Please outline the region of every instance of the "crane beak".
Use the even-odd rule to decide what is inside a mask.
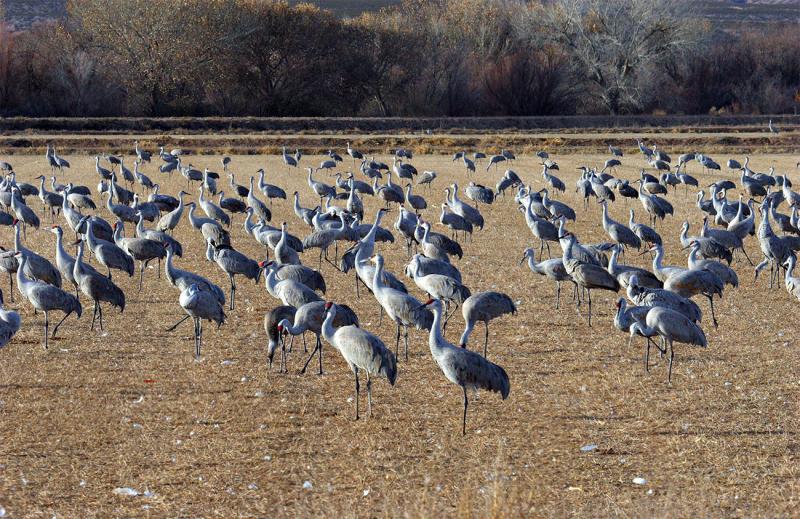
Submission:
[[[524,254],[519,263],[519,265],[522,265],[525,260],[528,257],[525,255]]]

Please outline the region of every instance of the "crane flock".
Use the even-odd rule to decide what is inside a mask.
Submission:
[[[150,152],[134,143],[132,172],[125,167],[125,157],[105,154],[93,157],[99,182],[94,195],[105,204],[95,204],[90,187],[57,183],[71,166],[48,144],[45,157],[51,176],[38,175],[39,187],[18,180],[11,164],[0,182],[0,225],[14,226],[14,246],[0,250],[0,270],[8,272],[12,302],[15,285],[23,300],[44,314],[44,348],[70,315],[82,316],[81,299],[93,302],[92,324],[103,330],[103,304],[124,310],[131,295],[119,273],[132,277],[139,261],[138,291],[142,291],[149,262],[164,263],[164,280],[179,291],[175,308],[185,314],[168,332],[190,318],[194,324],[194,357],[201,358],[204,320],[222,327],[236,308],[236,275],[258,283],[264,275],[265,298],[276,303],[264,316],[268,367],[280,349],[279,373],[285,373],[295,336],[311,332],[317,340],[300,373],[318,356],[318,373],[323,374],[323,340],[342,356],[355,378],[355,419],[359,419],[360,375],[366,375],[368,414],[372,414],[372,378],[382,375],[394,386],[409,359],[410,328],[427,334],[431,356],[447,380],[463,389],[462,434],[467,430],[468,391],[482,389],[510,396],[510,377],[501,366],[488,360],[490,321],[516,321],[517,304],[508,294],[467,283],[456,263],[479,252],[471,237],[490,224],[484,214],[505,212],[509,218],[519,211],[532,236],[516,237],[523,260],[532,272],[556,284],[555,312],[578,327],[582,319],[563,314],[560,284],[570,282],[576,310],[586,303],[586,326],[594,327],[592,291],[625,292],[615,303],[613,326],[630,338],[645,337],[645,371],[649,371],[651,346],[668,357],[668,382],[672,381],[675,342],[705,348],[715,340],[702,329],[703,311],[693,298],[706,299],[714,328],[720,325],[713,302],[738,286],[742,266],[748,261],[756,277],[769,266],[769,288],[782,278],[789,295],[800,299],[800,279],[793,275],[800,247],[799,195],[786,175],[753,172],[749,160],[728,159],[727,167],[738,172],[738,182],[710,176],[721,167],[708,154],[682,153],[675,166],[666,151],[638,140],[635,147],[641,154],[639,179],[621,179],[612,175],[628,160],[624,146],[610,146],[599,167],[584,164],[575,186],[578,200],[583,199],[582,213],[569,204],[567,184],[556,175],[560,167],[545,150],[534,154],[543,169],[526,183],[510,167],[500,174],[499,165],[515,165],[516,154],[504,149],[495,154],[457,152],[452,159],[464,163],[465,189],[454,183],[436,192],[431,186],[442,176],[431,170],[417,172],[410,149],[398,149],[391,155],[391,167],[346,144],[345,154],[352,159],[352,171],[336,171],[350,163],[330,149],[316,168],[299,152],[280,151],[287,172],[254,171],[247,185],[236,184],[231,157],[220,159],[231,197],[225,198],[217,172],[193,167],[182,150]],[[384,313],[395,327],[394,349],[366,326],[347,302],[325,300],[326,280],[352,271],[355,275],[355,298],[361,297],[360,284],[373,295],[382,322]],[[185,249],[173,234],[185,214],[206,256],[229,279],[229,295],[210,278],[174,265]],[[687,266],[666,265],[662,221],[675,215],[674,203],[683,205],[703,222],[698,236],[689,236],[690,221],[682,223],[679,240],[688,257]],[[35,197],[49,216],[57,244],[53,262],[28,247],[42,222],[30,202]],[[0,348],[12,342],[23,323],[19,313],[7,309],[0,290]],[[264,258],[252,258],[234,247],[230,231],[241,213],[245,234],[264,247]],[[415,283],[412,289],[389,269],[377,246],[404,249],[408,259],[404,272]],[[583,242],[569,227],[579,220],[595,222],[605,235],[600,243]],[[290,202],[280,179],[299,175],[303,164],[308,192],[294,192]],[[460,308],[465,327],[456,346],[445,338],[447,324]],[[692,202],[686,194],[701,183],[686,172],[693,161],[700,164],[709,181]],[[298,220],[271,226],[273,203],[287,204]],[[171,195],[159,190],[175,172],[186,178],[186,189]],[[483,352],[468,348],[471,332],[481,321],[484,325]],[[746,242],[757,241],[764,258],[755,266],[745,251]],[[479,174],[500,176],[495,188],[478,183]],[[372,221],[365,221],[365,199],[379,207]],[[626,262],[648,254],[652,257],[651,269]],[[638,202],[650,221],[637,224],[633,204]],[[392,228],[380,226],[390,210],[398,213]],[[54,310],[64,315],[50,333],[50,313]],[[626,219],[614,220],[612,210],[623,203]],[[156,173],[144,174],[152,159],[162,161]],[[482,267],[504,271],[515,267],[513,263]],[[551,244],[559,243],[562,252],[551,257]],[[125,237],[125,222],[133,224],[133,234]],[[683,197],[676,194],[679,184],[685,185]],[[449,233],[434,231],[434,221]],[[485,172],[475,169],[486,158]],[[304,208],[302,198],[315,202]],[[514,189],[513,201],[504,194]],[[601,208],[593,211],[592,197]],[[780,213],[783,204],[792,214]]]

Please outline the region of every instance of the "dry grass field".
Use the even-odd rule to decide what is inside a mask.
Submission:
[[[298,374],[305,357],[300,346],[289,357],[289,375],[267,370],[263,314],[278,304],[263,287],[240,279],[237,306],[219,331],[207,325],[202,360],[194,361],[190,322],[170,334],[163,330],[182,315],[177,292],[154,268],[147,271],[144,292],[137,293],[135,280],[114,276],[128,294],[125,313],[106,312],[106,332],[89,332],[91,309],[85,306],[83,319],[66,321],[48,352],[41,347],[42,319],[18,293],[8,306],[20,310],[24,327],[0,355],[0,503],[8,517],[153,517],[312,516],[368,517],[673,516],[796,517],[800,499],[800,365],[797,360],[797,303],[780,286],[770,291],[764,278],[754,282],[752,268],[741,260],[734,264],[742,286],[727,290],[717,309],[721,328],[712,329],[709,316],[702,321],[710,342],[707,350],[678,345],[672,386],[667,384],[665,362],[657,357],[649,375],[643,373],[641,340],[629,349],[627,337],[613,328],[614,294],[596,292],[594,326],[590,329],[569,303],[554,309],[554,285],[518,264],[524,248],[536,244],[510,196],[482,209],[487,225],[464,245],[465,257],[456,263],[472,291],[500,290],[518,302],[519,312],[491,324],[489,358],[508,370],[512,391],[507,401],[487,392],[471,399],[467,436],[460,433],[461,391],[445,380],[429,354],[426,333],[411,331],[409,362],[400,361],[397,386],[376,380],[372,418],[354,421],[353,377],[339,354],[327,345],[324,376]],[[574,192],[577,165],[602,163],[603,155],[555,155],[569,190],[561,198],[578,210],[578,222],[570,226],[583,242],[605,241],[597,203],[584,212]],[[369,294],[356,299],[353,280],[323,263],[330,300],[347,303],[357,311],[363,326],[392,344],[395,328],[386,320],[378,327],[377,304]],[[269,181],[300,193],[303,206],[315,205],[301,170],[288,172],[277,156],[234,156],[232,168],[241,184],[259,167],[266,168]],[[433,207],[424,216],[436,223],[445,185],[469,182],[460,165],[444,155],[419,155],[413,161],[420,171],[431,168],[440,174],[430,191],[419,189]],[[691,197],[681,191],[669,194],[677,213],[662,226],[669,264],[686,264],[678,240],[679,224],[687,218],[698,233],[701,219]],[[227,277],[206,259],[200,237],[184,220],[175,233],[186,249],[175,265],[207,275],[228,291]],[[417,297],[425,297],[402,272],[407,257],[400,241],[376,248]],[[96,188],[92,156],[66,155],[73,165],[65,179]],[[764,172],[771,164],[800,182],[792,155],[754,156],[751,167]],[[49,171],[41,155],[11,157],[21,181]],[[231,232],[235,247],[253,257],[263,257],[265,251],[243,231],[239,215]],[[55,236],[43,229],[28,233],[27,247],[53,258]],[[536,188],[543,187],[539,167],[529,154],[511,167]],[[273,205],[273,222],[289,221],[291,233],[308,234],[286,201]],[[173,195],[187,184],[178,174],[168,178],[149,165],[143,170]],[[635,207],[642,222],[641,205],[620,200],[610,208],[614,219],[627,221],[627,207]],[[642,160],[630,154],[618,176],[637,177]],[[190,156],[195,166],[220,169],[217,156]],[[494,186],[502,173],[479,171],[476,181]],[[454,342],[464,325],[459,314],[447,338]],[[0,245],[12,246],[12,229],[1,228]],[[146,495],[130,496],[114,492],[126,486]],[[746,246],[753,259],[761,256],[752,238]],[[379,202],[366,199],[369,222]],[[316,267],[316,252],[304,255],[303,262]],[[648,258],[628,254],[628,261],[645,264]],[[393,210],[384,222],[390,227],[398,213]],[[304,164],[319,164],[319,156],[308,156]],[[471,348],[483,338],[479,327]],[[0,283],[9,300],[6,277]]]

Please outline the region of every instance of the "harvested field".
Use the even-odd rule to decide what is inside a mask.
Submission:
[[[106,312],[106,333],[89,332],[90,311],[84,297],[84,317],[66,321],[48,352],[40,346],[43,320],[17,292],[10,303],[7,278],[0,279],[8,307],[20,310],[24,327],[0,355],[0,503],[9,517],[254,516],[429,517],[452,516],[708,516],[795,516],[800,502],[800,368],[797,359],[797,304],[781,286],[769,290],[766,275],[754,282],[752,268],[742,259],[733,263],[742,285],[727,290],[717,309],[721,328],[715,330],[704,315],[708,349],[678,345],[672,386],[666,383],[666,362],[654,355],[649,376],[643,372],[641,338],[630,348],[627,336],[613,329],[614,293],[594,292],[595,317],[592,329],[569,302],[568,288],[560,310],[554,309],[554,285],[518,263],[524,248],[537,245],[510,195],[481,208],[487,225],[463,245],[465,258],[455,262],[472,291],[500,290],[518,303],[519,313],[491,322],[488,358],[506,368],[512,384],[508,401],[485,392],[471,398],[467,436],[460,434],[461,390],[445,380],[432,359],[424,332],[411,331],[410,361],[400,361],[396,387],[375,380],[372,418],[353,421],[353,376],[339,354],[326,344],[325,375],[297,374],[305,358],[297,339],[286,376],[266,369],[263,316],[278,303],[260,284],[238,280],[237,307],[221,330],[206,325],[202,361],[193,360],[191,323],[170,334],[163,330],[182,315],[177,292],[153,267],[146,272],[144,292],[137,292],[135,280],[113,275],[129,297],[125,313]],[[606,155],[554,155],[568,191],[559,198],[577,209],[578,221],[568,227],[585,243],[605,241],[597,203],[584,212],[574,190],[578,164],[601,164]],[[394,326],[385,319],[379,327],[377,306],[370,294],[355,298],[353,279],[323,264],[330,300],[352,305],[365,327],[393,346]],[[232,170],[241,185],[260,166],[288,193],[299,190],[303,206],[316,205],[301,170],[287,171],[279,156],[233,156]],[[469,182],[460,163],[444,155],[418,155],[412,161],[419,170],[431,169],[440,174],[431,190],[418,190],[430,203],[425,218],[436,223],[445,185]],[[658,228],[664,237],[668,264],[686,264],[677,233],[686,218],[699,233],[700,213],[682,188],[668,195],[677,213]],[[227,277],[205,258],[201,237],[184,220],[175,233],[186,250],[175,266],[204,274],[227,290]],[[60,179],[97,188],[93,156],[65,154],[73,167]],[[405,248],[398,235],[395,244],[376,247],[417,298],[425,297],[404,274]],[[797,180],[794,155],[758,154],[750,166],[761,172],[771,166]],[[49,171],[42,156],[11,156],[21,181]],[[239,215],[231,232],[234,246],[252,258],[263,258],[265,250],[243,231]],[[538,160],[528,154],[510,166],[535,188],[543,187]],[[273,224],[288,221],[292,232],[304,237],[309,231],[293,214],[289,201],[273,205]],[[27,247],[53,258],[54,236],[43,228],[28,232]],[[180,174],[169,177],[149,165],[142,170],[172,195],[187,186]],[[615,220],[626,221],[628,207],[637,209],[637,221],[646,221],[638,202],[619,199],[610,209]],[[625,157],[617,176],[635,179],[643,163],[638,154]],[[475,180],[493,187],[502,173],[480,168]],[[190,156],[188,161],[220,171],[218,156]],[[455,343],[464,323],[458,315],[446,337]],[[695,163],[690,170],[704,184],[729,175],[704,176]],[[761,258],[756,239],[750,237],[745,245],[752,259]],[[366,197],[367,219],[371,223],[379,202]],[[1,227],[0,245],[12,245],[12,229]],[[648,259],[630,252],[625,260],[646,267]],[[114,492],[126,487],[153,494],[129,496]],[[316,267],[316,250],[303,254],[304,263]],[[483,334],[479,326],[469,347],[478,348]],[[305,156],[300,165],[319,164],[320,156]],[[396,209],[385,217],[386,228],[397,218]],[[709,305],[697,299],[705,314]]]

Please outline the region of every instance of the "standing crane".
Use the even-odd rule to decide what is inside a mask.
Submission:
[[[430,351],[436,363],[449,381],[461,387],[463,391],[463,402],[462,435],[466,435],[466,426],[468,402],[467,389],[481,389],[500,393],[504,400],[508,397],[510,390],[510,384],[508,376],[504,369],[476,353],[466,349],[457,347],[447,342],[444,338],[441,331],[442,315],[442,306],[440,301],[431,298],[424,306],[430,306],[433,312],[433,321],[430,329],[429,340]]]
[[[121,289],[117,286],[108,278],[87,267],[82,261],[83,251],[83,241],[79,241],[75,260],[73,264],[73,272],[72,276],[80,289],[94,304],[92,320],[90,329],[94,330],[95,319],[99,318],[100,331],[103,330],[102,309],[100,302],[108,302],[113,306],[119,308],[121,313],[125,310],[125,296]]]
[[[19,314],[16,311],[4,309],[4,302],[3,293],[0,289],[0,349],[7,345],[21,327],[21,319]]]
[[[226,316],[222,306],[216,297],[211,293],[201,289],[197,284],[192,284],[180,293],[179,303],[189,317],[193,318],[194,322],[195,350],[195,359],[199,359],[201,354],[202,340],[202,320],[208,320],[216,323],[218,328],[225,322]]]
[[[260,267],[266,269],[265,284],[268,292],[274,297],[281,300],[286,305],[290,305],[298,308],[307,303],[314,301],[320,301],[321,299],[312,289],[298,281],[286,278],[281,280],[278,279],[277,274],[279,265],[271,261],[267,262],[259,262]]]
[[[560,294],[562,281],[568,281],[574,285],[573,297],[577,292],[577,286],[572,278],[567,274],[562,258],[555,258],[536,263],[534,250],[531,248],[526,248],[520,261],[520,265],[527,259],[530,270],[535,273],[546,277],[556,282],[556,294],[557,298],[556,309],[560,308]]]
[[[576,242],[576,237],[571,233],[566,234],[566,246],[562,242],[563,252],[562,260],[567,272],[580,288],[586,289],[588,302],[588,322],[591,327],[591,309],[592,305],[591,296],[591,290],[595,289],[608,290],[616,292],[620,289],[620,285],[616,278],[606,271],[603,267],[582,261],[574,257],[572,248]]]
[[[355,390],[356,420],[359,420],[359,392],[360,388],[359,375],[359,370],[364,371],[367,375],[368,415],[371,415],[371,391],[373,375],[385,375],[391,386],[395,384],[397,374],[396,357],[384,344],[378,337],[354,325],[343,326],[338,328],[334,328],[334,321],[338,308],[329,302],[324,306],[327,313],[326,317],[322,325],[321,332],[326,341],[336,348],[345,360],[355,376]]]
[[[278,347],[279,343],[281,347],[281,359],[279,369],[279,373],[288,373],[286,366],[286,349],[284,344],[282,331],[278,331],[278,324],[284,320],[294,320],[296,310],[293,306],[281,305],[274,308],[265,314],[264,321],[264,327],[268,338],[267,349],[267,357],[270,370],[272,367],[274,354]]]
[[[620,223],[613,220],[609,217],[608,210],[608,204],[605,199],[601,202],[602,208],[602,224],[604,229],[612,240],[624,248],[627,246],[639,249],[641,245],[641,239],[629,228]]]
[[[150,261],[155,259],[160,260],[166,257],[166,251],[162,242],[153,240],[147,238],[135,237],[128,238],[124,237],[124,227],[123,222],[119,221],[114,224],[114,236],[115,244],[126,253],[134,260],[140,262],[140,268],[139,291],[143,286],[143,280],[144,272]]]
[[[213,261],[218,265],[220,269],[228,275],[231,284],[230,295],[229,309],[234,311],[235,305],[235,297],[236,289],[235,276],[239,274],[253,280],[257,284],[260,279],[262,270],[258,262],[249,258],[240,252],[235,250],[228,245],[221,245],[215,246],[209,241],[207,245],[211,252]]]
[[[19,265],[16,273],[18,290],[31,304],[35,310],[43,312],[45,317],[44,330],[44,348],[48,349],[49,323],[49,312],[55,310],[62,311],[65,315],[53,329],[52,337],[55,338],[58,328],[72,313],[76,313],[77,317],[81,318],[82,310],[81,304],[75,296],[55,286],[28,278],[24,273],[28,258],[23,254],[18,252],[15,256]]]

